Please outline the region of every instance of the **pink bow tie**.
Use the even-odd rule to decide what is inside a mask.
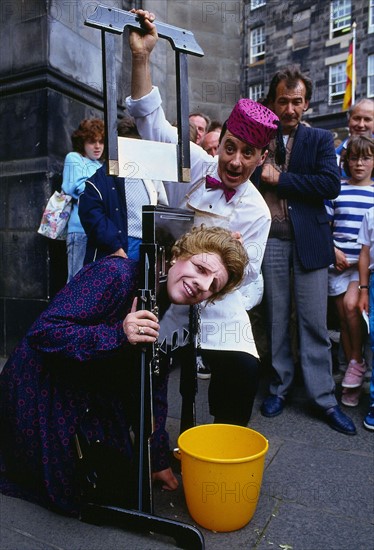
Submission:
[[[215,189],[219,188],[223,190],[227,203],[235,194],[237,190],[228,187],[222,182],[216,179],[211,176],[207,175],[206,178],[206,188],[210,188]]]

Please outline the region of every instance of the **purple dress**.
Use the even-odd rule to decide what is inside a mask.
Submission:
[[[138,271],[136,262],[118,257],[108,257],[86,266],[57,295],[33,325],[25,337],[9,358],[0,376],[0,492],[10,496],[23,498],[60,512],[77,516],[80,509],[80,487],[77,481],[77,455],[73,436],[83,422],[87,438],[91,441],[101,440],[119,451],[130,459],[133,452],[129,429],[138,401],[132,373],[139,366],[136,359],[137,347],[129,344],[123,330],[123,319],[130,310],[137,285]],[[153,387],[154,423],[152,469],[158,471],[168,467],[168,437],[165,427],[167,412],[167,375],[158,377]]]

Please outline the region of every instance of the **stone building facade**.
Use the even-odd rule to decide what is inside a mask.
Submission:
[[[0,3],[0,30],[2,41],[0,60],[0,84],[1,92],[0,115],[0,208],[0,355],[7,355],[53,294],[65,283],[67,274],[65,241],[55,242],[36,234],[43,209],[53,190],[60,188],[64,157],[71,149],[70,135],[82,119],[103,115],[101,54],[100,33],[83,25],[90,2],[5,0]],[[122,60],[121,45],[118,46],[118,61]]]
[[[314,92],[309,110],[305,114],[304,119],[312,125],[329,129],[335,133],[337,141],[347,133],[346,113],[342,111],[342,105],[346,81],[345,70],[352,30],[352,23],[356,22],[356,66],[357,70],[356,101],[365,97],[374,97],[374,0],[324,0],[320,1],[246,0],[245,5],[245,28],[243,36],[243,63],[241,73],[241,94],[257,99],[266,94],[270,80],[277,70],[289,64],[297,64],[314,82]]]

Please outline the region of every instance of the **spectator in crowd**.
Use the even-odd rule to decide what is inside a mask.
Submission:
[[[348,366],[342,382],[343,390],[341,402],[347,406],[358,406],[362,385],[367,367],[363,354],[362,318],[357,307],[359,297],[358,280],[359,282],[358,260],[361,247],[357,241],[357,237],[365,212],[374,206],[374,185],[371,178],[374,174],[374,140],[368,137],[355,135],[349,139],[344,160],[344,170],[349,179],[342,181],[340,194],[336,199],[326,201],[326,207],[332,228],[335,251],[335,257],[334,266],[329,269],[329,295],[334,296],[340,323],[340,338]]]
[[[374,208],[372,208],[365,213],[359,232],[357,240],[362,246],[359,258],[359,300],[358,305],[360,312],[369,315],[370,337],[372,351],[374,352]],[[370,383],[370,400],[369,409],[367,414],[363,421],[364,427],[371,431],[374,431],[374,366],[373,364]]]
[[[282,413],[294,378],[295,370],[290,334],[291,303],[294,296],[299,338],[300,361],[305,386],[309,396],[319,410],[322,417],[331,428],[348,435],[356,434],[356,429],[351,419],[342,412],[337,403],[332,373],[331,346],[327,329],[327,306],[328,266],[334,262],[333,242],[324,203],[324,199],[332,199],[339,195],[340,181],[332,135],[327,131],[308,127],[300,124],[303,113],[308,109],[312,94],[312,81],[295,66],[291,66],[277,72],[271,81],[265,104],[279,116],[282,134],[270,143],[269,154],[262,169],[260,189],[271,211],[272,222],[263,262],[264,289],[271,354],[272,372],[268,396],[262,404],[261,411],[264,416],[273,417]]]
[[[133,442],[130,427],[136,432],[140,400],[137,372],[140,364],[141,344],[152,344],[159,335],[159,319],[147,309],[137,310],[138,266],[133,260],[113,255],[87,265],[59,292],[32,326],[25,337],[10,356],[0,376],[0,490],[3,494],[31,501],[68,515],[79,516],[81,507],[89,495],[84,494],[90,481],[95,482],[99,495],[92,486],[94,500],[105,504],[124,504],[131,495],[137,464],[133,464]],[[203,300],[218,300],[237,286],[243,277],[248,257],[241,243],[225,229],[199,227],[182,236],[172,248],[173,257],[166,284],[169,300],[174,304],[193,305]],[[167,410],[167,370],[160,369],[160,374],[153,379],[153,404],[154,426],[151,441],[153,478],[170,490],[175,489],[178,483],[169,466],[168,434],[165,429]],[[86,470],[80,472],[79,454],[82,450],[82,460],[92,459]],[[76,435],[83,445],[76,449]]]
[[[73,147],[73,151],[67,155],[64,162],[62,190],[64,193],[73,197],[72,211],[68,223],[67,245],[68,265],[68,282],[72,279],[75,274],[82,268],[86,250],[87,238],[85,231],[80,221],[78,213],[78,207],[79,199],[85,188],[85,181],[91,176],[101,167],[104,150],[104,122],[100,119],[95,118],[82,120],[78,128],[73,133],[71,137]]]
[[[209,132],[205,135],[201,145],[204,150],[210,155],[214,157],[215,156],[217,155],[218,151],[220,135],[220,131],[213,131]]]
[[[179,206],[193,210],[195,214],[195,224],[203,222],[210,226],[223,226],[240,236],[250,256],[249,268],[243,286],[220,303],[203,305],[200,314],[200,340],[202,357],[212,369],[209,390],[209,401],[210,411],[216,422],[221,422],[246,425],[250,418],[258,381],[258,367],[257,354],[246,309],[250,308],[259,298],[253,295],[251,283],[258,280],[270,222],[269,210],[260,194],[249,179],[255,168],[263,163],[267,154],[267,146],[276,131],[278,119],[270,110],[251,100],[240,100],[233,109],[222,131],[218,154],[214,159],[201,148],[191,143],[191,184],[184,184],[186,191]],[[132,75],[131,98],[127,98],[127,107],[134,118],[142,138],[168,142],[177,142],[176,130],[167,121],[161,106],[161,99],[157,88],[152,86],[149,58],[157,40],[157,31],[154,22],[154,15],[142,10],[135,11],[142,20],[143,34],[133,30],[130,34],[130,45],[132,52]]]
[[[348,118],[348,126],[349,134],[336,148],[337,160],[342,180],[347,180],[349,177],[344,169],[344,161],[346,153],[348,140],[350,136],[361,136],[374,137],[374,101],[368,98],[364,98],[351,106],[347,114]],[[345,354],[342,343],[340,340],[340,334],[338,331],[338,351],[337,355],[338,363],[338,371],[334,375],[335,382],[341,382],[343,376],[348,366],[345,358]],[[330,304],[329,312],[336,315],[335,310]],[[367,351],[366,349],[366,355],[369,355]]]
[[[346,152],[349,136],[362,135],[369,137],[374,137],[374,101],[368,98],[364,98],[351,106],[348,112],[348,125],[349,135],[336,149],[337,160],[341,175],[341,178],[345,179],[348,177],[344,170],[344,160]]]
[[[88,237],[87,250],[84,262],[88,263],[110,254],[114,254],[139,260],[139,248],[142,236],[142,205],[157,204],[168,204],[166,193],[162,182],[155,180],[144,180],[137,178],[123,178],[106,175],[106,165],[103,165],[97,172],[87,179],[84,193],[80,196],[79,214],[82,225]],[[129,116],[125,116],[118,125],[118,136],[140,139],[134,120]]]
[[[210,118],[206,114],[199,112],[194,112],[189,115],[189,121],[195,125],[197,133],[197,137],[195,143],[201,146],[204,137],[208,130],[208,127],[210,123]]]

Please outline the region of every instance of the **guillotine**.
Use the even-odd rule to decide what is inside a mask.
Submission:
[[[142,29],[139,18],[133,13],[98,4],[93,14],[87,19],[84,24],[101,29],[104,104],[105,140],[105,151],[107,162],[107,170],[109,175],[118,176],[120,172],[118,158],[117,119],[117,100],[115,54],[115,34],[122,34],[126,27]],[[167,39],[170,43],[175,52],[178,141],[177,148],[178,182],[190,182],[189,110],[188,89],[188,68],[187,55],[204,56],[203,51],[197,43],[192,32],[173,26],[158,21],[157,28],[159,37]]]
[[[197,550],[205,547],[203,535],[198,529],[191,525],[155,515],[153,509],[152,488],[149,452],[149,440],[152,430],[152,376],[158,368],[157,353],[155,346],[146,346],[142,349],[139,369],[140,399],[139,429],[137,446],[138,476],[136,506],[129,508],[88,502],[82,512],[82,520],[99,524],[112,524],[138,531],[150,531],[172,537],[180,547]],[[140,19],[133,13],[98,4],[93,14],[85,20],[85,24],[101,30],[104,102],[105,150],[107,173],[113,176],[121,176],[121,168],[119,158],[119,141],[124,138],[117,138],[117,103],[115,47],[115,35],[123,33],[126,27],[142,29]],[[174,227],[171,236],[175,239],[192,226],[193,214],[188,211],[163,207],[143,207],[143,243],[140,248],[142,269],[139,293],[140,308],[153,310],[157,309],[157,296],[160,286],[166,281],[167,269],[167,257],[164,246],[159,241],[157,231],[159,222],[162,226],[170,224]],[[175,148],[175,157],[177,182],[190,182],[189,102],[188,97],[188,72],[187,55],[203,56],[203,52],[190,31],[163,23],[157,22],[157,30],[160,37],[168,40],[175,52],[178,142]],[[151,142],[147,142],[148,148]]]

